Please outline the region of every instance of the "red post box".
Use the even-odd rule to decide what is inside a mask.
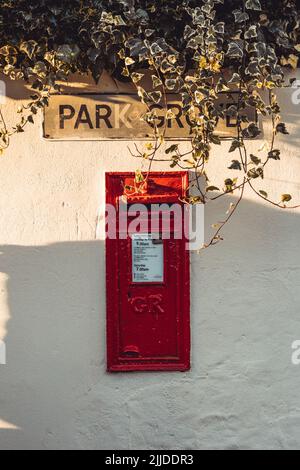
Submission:
[[[150,173],[145,183],[137,184],[134,173],[106,173],[106,215],[116,216],[115,229],[106,235],[107,307],[107,357],[108,371],[187,371],[190,367],[190,269],[184,213],[186,206],[183,201],[188,189],[188,172],[167,172],[163,173]]]

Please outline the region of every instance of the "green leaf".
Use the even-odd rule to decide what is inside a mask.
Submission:
[[[261,132],[257,125],[254,123],[250,123],[248,127],[242,131],[243,136],[246,138],[256,138],[259,134],[260,136]]]
[[[153,87],[156,88],[160,86],[162,86],[163,83],[162,82],[160,78],[155,75],[152,75],[152,79]]]
[[[235,184],[235,181],[229,178],[227,178],[224,182],[226,191],[228,192],[232,192],[234,184]]]
[[[213,134],[210,136],[210,140],[213,144],[217,145],[221,145],[221,140],[217,135]]]
[[[289,194],[283,194],[281,197],[281,201],[284,202],[288,202],[292,200],[292,196]]]
[[[280,154],[281,154],[280,150],[276,149],[273,150],[268,153],[268,157],[269,159],[280,160]]]
[[[279,123],[276,127],[276,131],[277,133],[281,133],[286,135],[290,134],[289,133],[286,128],[286,124],[281,122],[282,123]]]
[[[235,18],[235,22],[237,23],[241,23],[247,21],[249,19],[249,15],[241,10],[234,10],[233,13]]]
[[[156,92],[152,92],[148,94],[148,95],[151,100],[152,101],[156,104],[159,104],[162,98],[162,93],[159,91],[154,91]]]
[[[214,186],[209,186],[206,188],[206,192],[215,191],[220,191],[220,189],[218,187]]]
[[[230,84],[236,84],[240,82],[241,78],[239,74],[237,73],[233,73],[232,77],[231,78],[228,82]]]
[[[148,37],[152,36],[155,32],[155,30],[151,29],[146,29],[145,32],[146,37]]]
[[[172,145],[168,148],[166,149],[165,153],[168,154],[172,153],[177,151],[179,146],[178,144],[174,144]]]
[[[146,91],[140,86],[137,87],[138,91],[138,95],[143,103],[148,99],[148,95]]]
[[[131,75],[132,81],[135,83],[137,83],[141,81],[144,76],[144,74],[140,74],[140,73],[133,72]]]
[[[71,64],[76,61],[80,53],[80,50],[77,44],[72,45],[66,44],[63,45],[58,47],[56,54],[57,58],[61,61],[68,64]]]
[[[163,60],[161,64],[160,69],[163,74],[167,74],[165,73],[170,72],[173,70],[173,65],[169,63],[170,62],[166,59],[164,60]]]
[[[249,40],[250,39],[257,38],[257,26],[255,25],[251,25],[247,31],[245,33],[244,37]]]
[[[259,190],[259,192],[264,198],[268,198],[268,193],[262,190]]]
[[[38,61],[37,63],[36,61],[34,68],[33,67],[33,72],[37,75],[42,78],[46,77],[47,73],[47,68],[44,62],[40,61]]]
[[[242,170],[242,167],[240,161],[236,160],[232,160],[232,162],[230,166],[228,167],[229,169],[238,170]]]
[[[125,60],[125,65],[128,66],[133,65],[135,62],[135,60],[130,57],[126,57]]]
[[[20,50],[26,54],[31,59],[32,59],[37,49],[38,45],[38,43],[34,40],[28,40],[30,41],[25,41],[21,43],[20,48]]]
[[[136,170],[135,175],[135,181],[137,184],[142,183],[146,180],[145,179],[141,171],[140,170]]]
[[[165,83],[166,84],[166,88],[171,91],[174,91],[177,85],[177,80],[173,79],[167,79]]]
[[[242,144],[239,140],[235,139],[232,142],[231,146],[229,150],[229,153],[235,152],[234,151],[242,146]]]
[[[246,7],[246,9],[251,10],[261,11],[262,10],[260,1],[258,0],[247,0],[245,5]]]
[[[247,174],[249,178],[254,179],[256,179],[260,177],[263,179],[264,177],[264,173],[263,168],[259,167],[261,168],[254,168],[250,170],[249,170]]]
[[[235,42],[230,42],[228,47],[227,54],[228,57],[233,58],[242,59],[244,54],[243,53],[242,47],[237,41]]]
[[[261,159],[260,159],[254,155],[252,154],[250,154],[250,158],[253,164],[254,163],[255,165],[259,165],[261,163]]]
[[[121,15],[116,15],[118,16],[115,16],[114,20],[114,24],[117,26],[126,26],[126,24]]]

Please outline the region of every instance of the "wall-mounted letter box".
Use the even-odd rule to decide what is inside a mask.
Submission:
[[[188,186],[188,172],[166,172],[164,173],[150,173],[142,183],[137,181],[135,173],[107,173],[106,178],[106,224],[110,223],[116,230],[107,230],[106,239],[107,299],[107,355],[108,371],[187,371],[190,367],[190,269],[186,230],[186,205],[183,199],[186,195]]]

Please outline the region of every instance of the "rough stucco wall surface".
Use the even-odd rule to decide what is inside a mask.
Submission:
[[[7,348],[7,366],[0,365],[0,449],[221,449],[300,448],[300,367],[291,364],[292,342],[300,337],[300,254],[299,249],[300,211],[282,212],[247,194],[239,212],[226,229],[224,243],[199,255],[193,253],[191,262],[192,280],[192,370],[187,373],[148,373],[106,374],[105,369],[105,295],[104,242],[97,228],[97,217],[103,204],[105,171],[136,170],[137,162],[128,156],[127,143],[109,142],[47,142],[41,138],[42,117],[39,122],[15,139],[0,164],[0,338],[5,340]],[[283,162],[272,164],[260,189],[268,189],[270,196],[277,198],[283,192],[290,192],[300,202],[300,107],[292,104],[289,89],[281,93],[284,113],[291,135],[279,139]],[[216,175],[215,183],[222,181],[229,143],[225,142],[214,151],[212,170]],[[206,209],[206,227],[223,217],[225,206],[220,203]],[[19,102],[8,99],[6,115],[10,118]],[[254,153],[262,142],[251,143]],[[156,164],[154,170],[169,169]],[[13,97],[16,88],[8,89]]]

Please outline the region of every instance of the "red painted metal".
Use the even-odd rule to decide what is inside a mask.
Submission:
[[[163,240],[164,266],[164,281],[160,283],[133,283],[132,278],[132,261],[131,236],[121,239],[118,226],[118,235],[116,240],[107,238],[106,243],[107,313],[107,367],[109,372],[126,371],[185,371],[190,369],[190,261],[185,239],[178,239]],[[188,172],[168,172],[158,173],[154,172],[149,175],[148,183],[142,194],[126,194],[128,204],[134,203],[155,204],[179,202],[187,194],[188,182]],[[134,186],[134,173],[106,173],[106,203],[114,205],[118,210],[119,198],[124,196],[125,186]]]

